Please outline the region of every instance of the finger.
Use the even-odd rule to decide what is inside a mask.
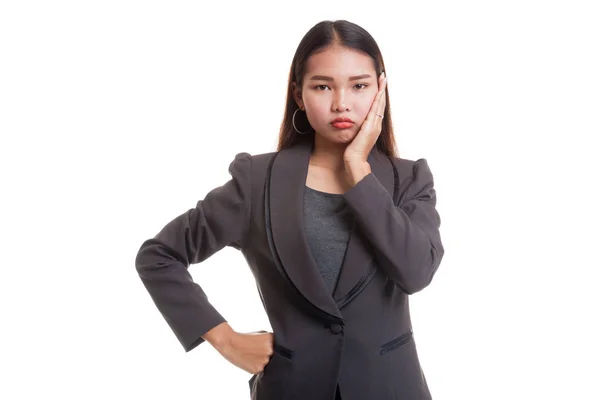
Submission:
[[[375,100],[377,104],[376,105],[375,109],[377,112],[381,110],[380,109],[382,101],[384,102],[384,107],[385,105],[385,92],[387,84],[387,79],[384,72],[383,71],[379,79],[379,89]]]
[[[378,86],[379,88],[377,93],[374,98],[372,103],[368,114],[366,120],[368,122],[378,122],[374,119],[379,119],[379,117],[375,115],[379,112],[380,104],[382,97],[383,93],[385,93],[385,76],[383,71],[378,80]]]
[[[384,71],[383,71],[378,80],[378,91],[377,95],[378,99],[382,98],[384,96],[387,84],[387,78]]]
[[[381,117],[378,118],[382,120],[385,115],[384,116],[386,105],[386,97],[384,93],[378,105],[377,115],[378,113]]]
[[[377,114],[384,115],[378,112],[382,98],[382,96],[385,92],[385,75],[383,71],[378,80],[378,85],[379,89],[373,100],[368,114],[361,128],[361,131],[371,132],[375,130],[379,133],[381,129],[381,121],[376,121],[382,119]]]
[[[376,119],[375,124],[377,131],[380,132],[382,128],[385,109],[386,103],[385,91],[387,86],[387,79],[383,72],[380,78],[379,90],[377,96],[376,102],[373,104],[374,108],[373,114]]]
[[[378,93],[380,94],[385,91],[385,89],[387,82],[387,78],[385,74],[385,72],[382,72],[379,77],[378,80]]]

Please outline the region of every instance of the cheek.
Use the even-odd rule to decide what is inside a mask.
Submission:
[[[312,112],[317,112],[327,106],[327,102],[328,100],[327,96],[321,95],[313,95],[312,93],[304,96],[304,100],[307,109],[314,111]]]
[[[329,106],[327,100],[324,96],[306,96],[304,100],[305,102],[305,107],[307,111],[307,115],[312,124],[318,124],[324,121],[329,122]]]

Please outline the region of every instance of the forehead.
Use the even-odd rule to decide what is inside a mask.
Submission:
[[[339,78],[369,73],[374,75],[374,63],[370,56],[361,51],[340,46],[329,47],[323,51],[312,54],[307,61],[306,68],[306,75],[311,74],[325,75]]]

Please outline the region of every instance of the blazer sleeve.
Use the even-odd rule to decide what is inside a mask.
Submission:
[[[143,242],[135,260],[136,270],[158,309],[184,348],[188,352],[205,341],[201,336],[214,327],[226,320],[210,303],[201,287],[194,282],[188,270],[190,264],[199,263],[224,247],[229,246],[240,249],[244,246],[250,221],[251,156],[247,153],[238,153],[228,168],[232,178],[223,185],[212,190],[191,209],[171,221],[154,237]]]
[[[374,249],[376,257],[387,276],[394,281],[408,294],[416,293],[429,285],[440,264],[444,251],[440,235],[440,217],[435,207],[437,198],[431,171],[425,158],[414,162],[412,180],[401,197],[404,199],[397,208],[390,194],[372,172],[366,176],[347,192],[344,197],[359,225]]]

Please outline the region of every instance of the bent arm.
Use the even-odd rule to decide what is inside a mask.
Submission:
[[[245,152],[236,155],[228,170],[233,178],[223,185],[210,191],[203,200],[198,201],[196,207],[187,211],[171,221],[154,237],[143,242],[135,260],[136,270],[155,304],[187,353],[204,341],[203,335],[226,320],[210,303],[205,293],[199,285],[193,281],[188,269],[191,264],[200,263],[225,246],[231,246],[237,249],[242,248],[246,239],[250,215],[251,156]]]
[[[428,286],[439,266],[444,253],[439,230],[440,218],[436,208],[436,193],[431,172],[425,159],[418,159],[413,166],[413,178],[406,191],[405,201],[397,208],[390,194],[371,172],[343,195],[359,224],[375,251],[376,257],[387,276],[394,281],[408,294],[415,293]]]

